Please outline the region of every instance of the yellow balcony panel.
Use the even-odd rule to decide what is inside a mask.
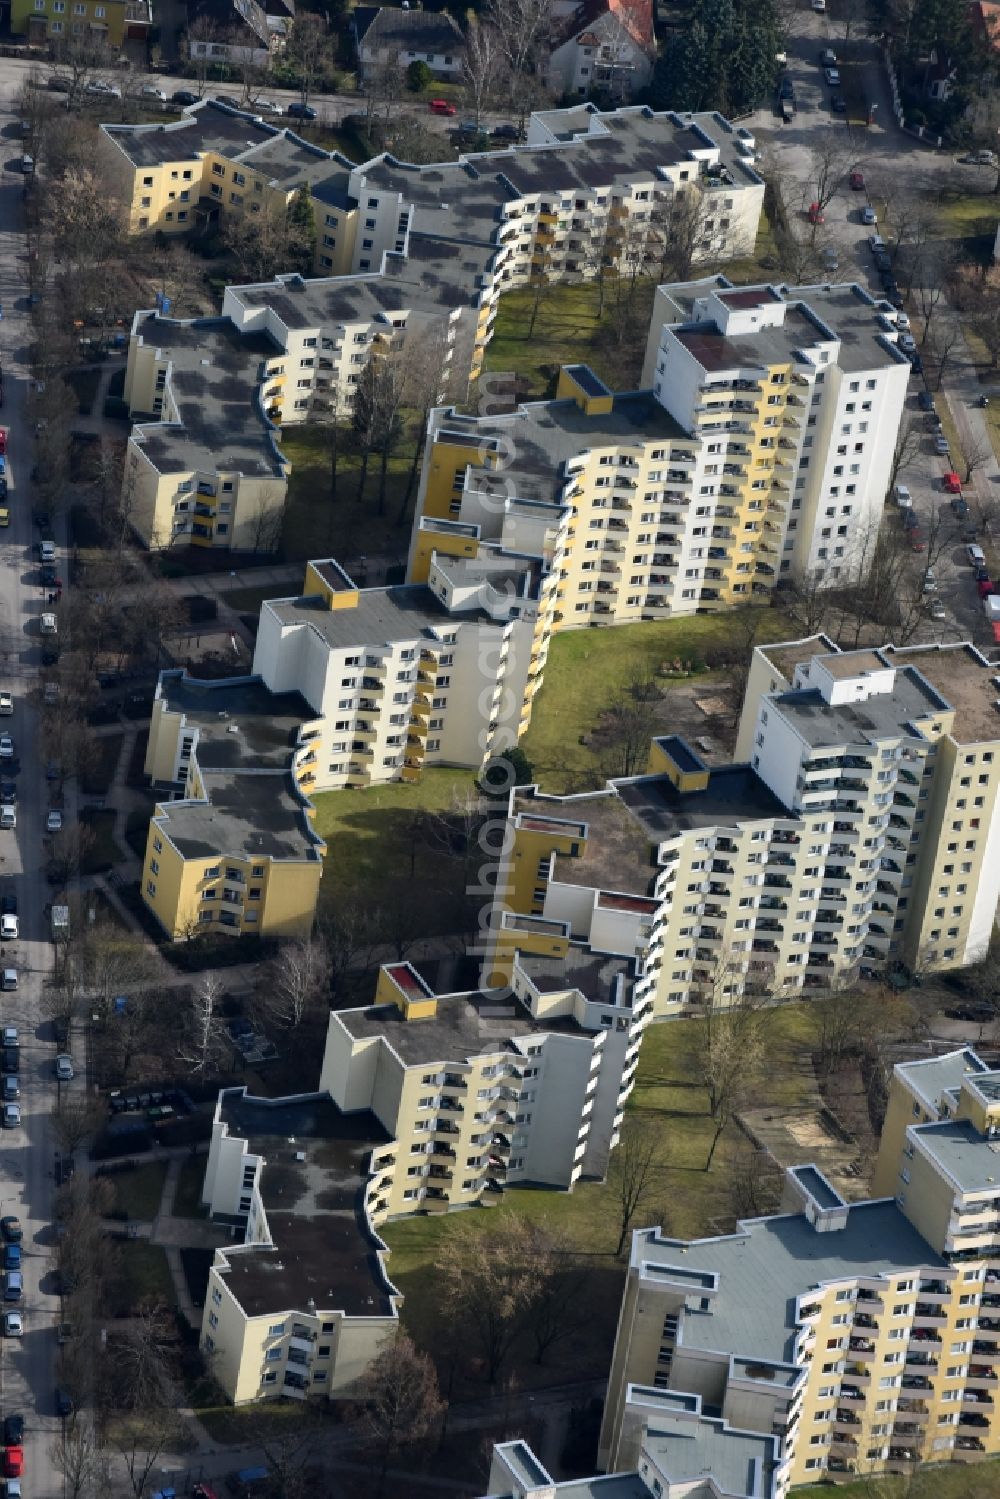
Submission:
[[[424,718],[429,716],[432,710],[431,701],[425,697],[416,697],[411,707],[411,718]]]
[[[401,771],[401,780],[405,783],[414,783],[418,781],[422,778],[422,769],[419,767],[412,767],[404,764]]]

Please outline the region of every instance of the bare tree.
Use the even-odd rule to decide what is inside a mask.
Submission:
[[[936,322],[932,331],[926,323],[922,351],[922,358],[928,382],[936,392],[942,389],[946,374],[963,345],[962,331],[957,319],[949,318],[943,322]],[[929,291],[928,298],[934,294]]]
[[[546,66],[552,26],[552,14],[549,0],[488,0],[487,17],[495,32],[505,63],[505,89],[521,125],[530,109],[543,93],[542,80]]]
[[[734,1217],[739,1220],[761,1216],[777,1210],[781,1194],[782,1172],[766,1150],[750,1148],[740,1151],[735,1160],[729,1163],[727,1170],[730,1200]]]
[[[62,1093],[57,1106],[51,1116],[51,1128],[57,1144],[66,1155],[73,1156],[83,1143],[100,1129],[104,1122],[105,1112],[98,1101],[83,1095]]]
[[[333,42],[327,21],[323,15],[300,10],[293,19],[284,54],[285,59],[294,65],[301,104],[307,106],[315,84],[331,71],[333,56]]]
[[[197,1074],[205,1074],[219,1059],[223,1046],[223,1029],[218,1009],[223,990],[222,981],[216,973],[209,970],[200,977],[191,990],[188,1008],[185,1018],[185,1032],[178,1046],[178,1057]]]
[[[378,1461],[375,1495],[382,1494],[389,1463],[402,1448],[415,1446],[426,1437],[440,1416],[443,1407],[433,1362],[427,1354],[418,1350],[405,1332],[401,1332],[376,1357],[359,1383],[361,1425],[376,1446]]]
[[[64,1499],[100,1499],[111,1490],[111,1468],[109,1455],[100,1444],[92,1423],[82,1419],[74,1419],[64,1425],[59,1436],[50,1449],[51,1460],[56,1472],[62,1476]]]
[[[977,470],[993,460],[994,456],[993,448],[988,434],[982,433],[960,438],[961,446],[961,459],[964,470],[964,482],[969,483]]]
[[[703,992],[705,1012],[699,1058],[699,1075],[708,1097],[709,1114],[715,1126],[704,1169],[710,1169],[720,1138],[733,1116],[749,1097],[759,1078],[765,1054],[765,1040],[769,1000],[767,983],[751,984],[743,977],[742,966],[722,958]]]
[[[619,1143],[612,1156],[608,1174],[608,1181],[616,1206],[619,1235],[615,1252],[617,1257],[622,1254],[630,1231],[640,1208],[646,1206],[657,1185],[661,1168],[659,1135],[652,1122],[629,1115],[623,1127]]]
[[[295,939],[282,944],[277,957],[270,966],[269,987],[271,1013],[288,1029],[296,1029],[312,1010],[329,994],[331,961],[326,943],[320,932],[308,937]]]
[[[439,1275],[438,1291],[444,1313],[466,1328],[468,1337],[475,1340],[481,1350],[490,1384],[495,1385],[519,1333],[523,1314],[532,1301],[534,1290],[534,1261],[526,1223],[512,1212],[493,1212],[487,1220],[464,1218],[442,1243],[435,1265]]]
[[[889,477],[889,487],[890,491],[902,472],[909,468],[919,455],[922,448],[923,434],[919,425],[910,417],[900,424]]]
[[[462,67],[462,78],[469,107],[478,130],[483,115],[493,104],[503,65],[503,49],[497,32],[491,24],[479,21],[474,13],[470,13]]]
[[[657,706],[662,694],[653,677],[635,672],[630,682],[617,690],[602,712],[600,721],[592,736],[594,745],[602,751],[602,769],[608,777],[628,777],[639,773],[648,759],[650,742],[658,727]]]

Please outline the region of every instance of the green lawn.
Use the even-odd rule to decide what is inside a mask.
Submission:
[[[169,1309],[176,1302],[173,1283],[164,1249],[142,1240],[135,1240],[120,1244],[119,1272],[110,1293],[112,1316],[127,1316],[144,1304],[161,1303]]]
[[[133,1220],[150,1221],[156,1216],[160,1205],[167,1168],[165,1160],[141,1164],[124,1171],[109,1173],[106,1179],[112,1184],[115,1194],[115,1207]]]
[[[474,784],[471,771],[430,768],[420,782],[322,793],[313,797],[317,810],[314,827],[327,841],[328,849],[319,908],[336,909],[345,905],[381,912],[392,926],[404,918],[406,926],[430,935],[452,931],[462,872],[461,860],[445,847],[439,847],[420,831],[419,814],[450,809],[455,795],[463,793]]]
[[[599,630],[565,631],[552,640],[541,689],[534,702],[531,725],[521,744],[544,788],[556,792],[602,783],[598,754],[578,740],[593,730],[602,710],[635,671],[644,674],[656,671],[662,663],[676,661],[703,664],[707,653],[735,644],[729,617],[720,613],[665,621],[650,621]],[[759,613],[759,641],[785,639],[796,632],[785,616],[776,610],[763,609]]]
[[[173,1215],[180,1217],[203,1218],[207,1216],[207,1210],[201,1204],[201,1193],[204,1180],[207,1157],[198,1155],[183,1162],[176,1188],[172,1211]]]
[[[537,293],[533,290],[506,292],[501,298],[492,338],[486,353],[486,368],[495,371],[515,371],[529,387],[531,397],[553,395],[560,365],[585,362],[613,389],[629,390],[638,387],[656,279],[644,278],[637,287],[634,326],[644,329],[640,337],[634,331],[621,342],[616,339],[609,311],[610,293],[606,299],[604,315],[599,317],[599,289],[592,283],[556,285],[543,289],[533,330],[530,321]]]
[[[814,1496],[821,1496],[825,1499],[993,1499],[1000,1494],[1000,1462],[996,1460],[977,1464],[955,1463],[926,1465],[912,1477],[890,1476],[864,1477],[834,1486],[829,1483],[796,1488],[793,1492],[797,1499],[810,1499]]]
[[[402,524],[398,518],[413,455],[412,424],[390,460],[384,515],[378,513],[378,458],[372,455],[363,498],[358,495],[360,460],[356,453],[347,452],[347,420],[340,436],[341,447],[336,492],[331,499],[329,431],[319,426],[289,426],[279,437],[279,446],[292,465],[288,488],[288,498],[280,555],[287,561],[332,555],[350,568],[361,555],[386,556],[405,562],[409,545],[414,493]]]
[[[728,1177],[732,1163],[745,1146],[734,1126],[722,1138],[710,1172],[704,1169],[713,1130],[704,1090],[694,1080],[702,1028],[695,1022],[677,1021],[650,1027],[644,1036],[635,1089],[629,1104],[629,1115],[663,1125],[658,1179],[634,1226],[661,1224],[672,1234],[688,1239],[733,1226]],[[583,1344],[566,1344],[574,1368],[600,1373],[607,1365],[621,1291],[622,1264],[613,1257],[619,1232],[613,1186],[586,1182],[568,1193],[512,1187],[504,1196],[504,1205],[563,1230],[594,1270],[594,1282],[588,1293],[594,1336]],[[415,1339],[440,1356],[442,1331],[433,1296],[434,1260],[438,1245],[460,1219],[460,1214],[447,1217],[416,1217],[386,1225],[380,1232],[392,1251],[388,1264],[389,1276],[406,1297],[401,1317]],[[789,1005],[772,1011],[769,1044],[768,1098],[779,1110],[806,1102],[814,1085],[810,1054],[816,1037],[817,1013],[810,1005]],[[527,1355],[515,1370],[519,1386],[538,1377]]]

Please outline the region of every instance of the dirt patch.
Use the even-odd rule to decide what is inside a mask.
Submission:
[[[817,1108],[781,1115],[764,1110],[744,1111],[739,1122],[752,1141],[767,1151],[781,1168],[807,1163],[816,1165],[836,1189],[847,1199],[859,1199],[866,1195],[868,1186],[864,1158],[857,1143],[842,1141],[823,1121],[823,1106],[817,1095]]]
[[[735,731],[729,706],[723,696],[705,692],[706,687],[713,685],[702,678],[698,684],[667,685],[664,697],[657,706],[656,715],[663,724],[665,732],[680,735],[694,746],[696,741],[705,741],[712,746],[707,750],[698,745],[698,751],[710,763],[728,763],[735,738]]]

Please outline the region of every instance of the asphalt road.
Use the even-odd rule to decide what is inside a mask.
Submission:
[[[17,1214],[24,1231],[24,1338],[0,1340],[0,1409],[4,1416],[19,1411],[25,1418],[25,1493],[58,1499],[64,1488],[50,1456],[61,1427],[54,1413],[58,1297],[53,1293],[54,1275],[52,1214],[54,1150],[49,1118],[57,1100],[53,1064],[56,1048],[39,1009],[43,980],[52,970],[53,948],[48,937],[46,907],[51,896],[43,874],[49,796],[39,749],[39,711],[28,695],[37,684],[41,652],[38,620],[43,608],[28,479],[34,457],[25,419],[30,333],[24,277],[21,180],[9,167],[17,151],[12,134],[12,72],[0,73],[0,354],[3,366],[4,404],[0,420],[9,433],[10,525],[0,532],[0,687],[14,692],[15,715],[0,719],[0,728],[13,734],[16,756],[17,830],[0,832],[0,891],[16,893],[20,924],[20,940],[3,944],[0,962],[20,968],[19,989],[1,996],[3,1024],[19,1027],[22,1127],[0,1130],[0,1215]]]

